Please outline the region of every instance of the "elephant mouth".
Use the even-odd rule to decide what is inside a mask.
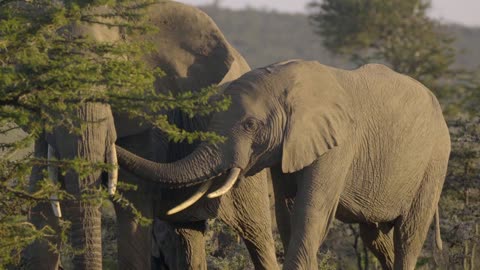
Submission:
[[[238,179],[242,171],[239,167],[234,167],[229,169],[218,175],[218,176],[228,174],[226,179],[221,186],[213,191],[210,192],[205,196],[210,199],[217,198],[225,194],[234,186]],[[197,189],[195,193],[191,195],[188,199],[183,202],[175,207],[167,211],[167,215],[172,215],[184,210],[192,205],[199,200],[208,192],[211,187],[213,183],[213,178],[218,177],[216,176],[210,178]]]

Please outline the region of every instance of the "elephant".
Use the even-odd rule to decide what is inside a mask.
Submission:
[[[108,178],[108,191],[114,193],[118,179],[137,185],[137,190],[123,192],[124,196],[146,217],[164,220],[169,224],[155,224],[157,229],[152,237],[152,227],[141,227],[131,212],[114,203],[117,218],[118,246],[118,269],[150,269],[154,260],[158,268],[179,269],[206,269],[206,257],[204,244],[205,220],[211,218],[218,218],[237,231],[244,240],[257,269],[277,269],[270,217],[267,178],[265,171],[248,177],[248,181],[231,190],[226,196],[213,200],[201,200],[194,205],[190,197],[198,196],[198,188],[194,187],[172,190],[137,177],[120,168],[111,172]],[[232,47],[210,17],[196,8],[172,1],[161,1],[147,6],[145,17],[149,23],[157,27],[158,31],[127,35],[123,28],[93,23],[78,23],[66,29],[75,36],[86,36],[102,42],[149,40],[155,47],[154,51],[145,54],[144,59],[150,68],[160,68],[168,75],[157,79],[154,86],[159,93],[188,91],[198,91],[203,88],[215,84],[222,88],[251,68],[236,49]],[[69,159],[79,157],[87,160],[117,164],[114,142],[139,155],[160,162],[169,162],[186,156],[196,147],[185,143],[172,143],[164,132],[116,110],[107,104],[88,103],[78,111],[77,118],[88,121],[82,134],[74,135],[59,127],[41,137],[35,142],[35,157]],[[57,216],[62,215],[72,221],[71,236],[73,247],[84,250],[82,254],[76,254],[73,259],[75,269],[102,269],[101,234],[101,214],[97,205],[79,203],[75,204],[53,200],[51,205],[41,204],[31,210],[30,219],[38,228],[48,224],[55,228],[59,227]],[[97,187],[106,182],[105,174],[98,172],[83,178],[69,171],[64,177],[51,166],[48,170],[52,179],[57,179],[64,189],[77,197],[88,187]],[[58,269],[60,257],[49,249],[46,242],[35,242],[26,252],[28,268],[39,269]],[[178,110],[164,111],[175,125],[186,130],[206,130],[211,116],[196,116],[192,118]],[[35,167],[32,172],[31,186],[33,190],[42,176],[43,167]],[[108,12],[109,7],[98,7],[94,12]],[[189,206],[188,210],[175,214],[173,213]],[[165,239],[175,240],[164,245]],[[258,211],[245,211],[254,207]]]
[[[120,166],[140,177],[172,188],[209,183],[212,175],[235,174],[227,182],[206,192],[208,198],[215,198],[226,193],[237,181],[236,176],[249,176],[271,167],[276,203],[277,217],[284,244],[287,248],[283,269],[318,269],[316,254],[334,218],[344,222],[360,224],[362,238],[380,261],[384,269],[414,269],[433,217],[435,216],[437,247],[442,248],[438,220],[438,203],[445,178],[450,151],[449,133],[439,104],[433,93],[416,80],[396,72],[381,64],[368,64],[354,70],[345,70],[323,65],[316,61],[290,60],[248,72],[230,84],[224,92],[233,100],[227,112],[215,113],[208,129],[226,137],[226,142],[222,144],[201,143],[189,156],[172,163],[161,163],[145,160],[117,145],[117,155]]]

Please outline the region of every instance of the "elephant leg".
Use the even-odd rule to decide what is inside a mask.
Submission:
[[[372,224],[359,223],[360,229],[360,233],[362,240],[377,258],[381,264],[384,270],[393,270],[394,256],[393,229],[390,224],[379,224],[378,227]]]
[[[175,231],[180,238],[182,245],[180,251],[178,252],[179,256],[177,258],[177,269],[200,270],[206,270],[207,268],[206,262],[205,241],[206,221],[200,221],[198,222],[193,222],[186,225],[176,227]]]
[[[177,247],[180,242],[178,238],[175,233],[175,228],[167,222],[155,218],[153,222],[152,235],[152,265],[151,270],[165,270],[174,269],[176,265]],[[169,251],[170,253],[166,252]]]
[[[118,241],[117,239],[118,259],[118,265],[119,269],[150,269],[152,257],[152,226],[141,226],[136,220],[134,216],[129,209],[124,209],[116,203],[114,203],[117,219]],[[153,220],[154,206],[154,195],[158,194],[155,186],[140,179],[122,168],[119,169],[119,179],[126,182],[137,186],[137,190],[130,190],[123,193],[124,197],[136,207],[140,211],[142,215]],[[151,159],[158,158],[164,161],[164,157],[158,157],[155,155],[165,155],[165,149],[164,136],[153,130],[149,130],[142,133],[117,139],[117,144],[127,148],[144,157]]]
[[[46,270],[55,270],[59,269],[60,261],[59,253],[52,251],[47,240],[37,240],[26,249],[24,258],[25,262],[25,269]],[[29,216],[29,220],[38,230],[45,226],[49,226],[58,232],[58,218],[53,215],[52,208],[50,203],[41,203],[30,210]],[[49,239],[50,241],[57,242],[57,248],[59,248],[58,239]]]
[[[156,255],[152,269],[159,270],[184,269],[187,270],[207,270],[206,262],[205,241],[206,222],[202,221],[185,223],[178,223],[172,224],[156,219],[154,227],[154,247]]]
[[[396,219],[394,233],[395,258],[394,269],[410,270],[414,269],[419,256],[433,218],[436,211],[446,173],[447,162],[444,158],[435,162],[431,162],[428,166],[421,184],[416,196],[413,201],[411,206],[406,213]]]
[[[291,236],[284,265],[284,269],[318,269],[317,252],[326,235],[335,215],[341,193],[344,187],[345,180],[348,170],[345,170],[351,162],[352,155],[348,155],[349,151],[343,151],[342,147],[340,146],[331,150],[307,167],[296,173],[298,188],[294,208]]]
[[[331,198],[334,200],[310,204],[309,200],[304,200],[305,192],[300,189],[296,200],[296,204],[294,208],[294,217],[291,236],[285,259],[284,270],[297,269],[317,269],[318,266],[316,254],[327,233],[330,226],[335,216],[336,208],[338,204],[338,198]],[[308,207],[301,207],[301,205],[308,205]]]
[[[25,250],[23,259],[25,263],[26,269],[53,270],[57,270],[59,266],[60,262],[59,254],[51,251],[48,242],[45,240],[38,240],[33,243]],[[52,208],[50,203],[40,203],[29,210],[29,221],[38,229],[48,226],[57,231],[59,230],[58,225],[58,218],[54,216]],[[43,178],[42,171],[47,168],[41,166],[33,166],[30,181],[30,191],[35,192],[37,183]],[[41,135],[41,138],[36,140],[34,147],[34,156],[37,158],[46,158],[48,145]],[[57,242],[57,248],[59,248],[58,239],[48,239],[54,243]]]
[[[231,196],[233,205],[231,211],[225,211],[225,208],[220,209],[219,218],[226,224],[235,230],[243,239],[248,250],[253,263],[256,269],[278,269],[278,264],[276,258],[272,231],[270,205],[268,194],[268,182],[266,170],[238,182],[237,186],[226,196]]]
[[[297,188],[296,184],[295,179],[292,174],[285,174],[281,172],[281,168],[277,167],[271,169],[274,193],[275,205],[275,214],[277,226],[284,249],[284,252],[286,255],[291,233],[291,226],[293,215],[293,209]]]
[[[150,269],[152,238],[152,233],[151,226],[144,226],[140,225],[130,210],[122,208],[118,203],[114,203],[115,210],[117,218],[117,226],[118,236],[117,240],[118,258],[118,269]],[[124,195],[145,217],[152,218],[153,214],[151,199],[150,197],[141,192],[133,191],[127,191]]]

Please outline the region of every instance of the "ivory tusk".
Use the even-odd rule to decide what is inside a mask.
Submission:
[[[55,216],[60,218],[62,215],[59,201],[58,200],[58,195],[56,194],[52,194],[50,198],[51,202],[52,209]],[[58,183],[58,168],[55,166],[49,164],[47,168],[49,177],[52,181],[54,184]],[[50,145],[48,145],[47,160],[48,162],[53,159],[56,158],[56,153],[54,148]]]
[[[199,200],[208,190],[211,186],[213,181],[209,180],[200,186],[200,188],[188,199],[182,203],[168,211],[166,215],[172,215],[181,211],[189,207]]]
[[[225,184],[215,191],[208,194],[207,197],[210,198],[215,198],[223,195],[229,191],[233,186],[236,182],[238,178],[241,171],[241,169],[239,168],[232,168],[225,183]]]
[[[108,191],[109,195],[113,195],[115,194],[118,181],[118,165],[116,148],[114,142],[111,146],[107,155],[107,163],[116,166],[113,170],[108,173]]]
[[[51,205],[55,216],[61,219],[62,215],[60,204],[58,200],[58,196],[56,194],[52,194],[50,198],[51,202]]]

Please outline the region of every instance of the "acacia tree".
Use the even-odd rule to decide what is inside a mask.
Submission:
[[[478,173],[480,166],[478,131],[475,127],[478,122],[478,106],[480,102],[480,93],[478,72],[463,70],[455,67],[456,53],[453,45],[455,38],[443,30],[440,24],[426,15],[431,4],[429,0],[325,0],[311,2],[309,6],[312,10],[310,20],[316,32],[322,37],[324,46],[333,53],[346,56],[356,65],[372,62],[384,63],[399,72],[410,76],[422,82],[439,97],[451,127],[452,149],[449,171],[440,204],[442,212],[442,228],[448,244],[443,246],[449,249],[447,264],[451,267],[456,263],[458,258],[463,258],[464,264],[470,267],[475,264],[474,259],[478,236],[467,237],[460,241],[456,235],[449,232],[461,227],[463,231],[472,232],[479,221],[479,211],[475,197],[469,194],[478,194]]]
[[[69,34],[67,26],[81,22],[97,23],[124,29],[126,34],[141,31],[156,31],[144,23],[142,13],[147,6],[158,1],[151,0],[0,0],[0,206],[0,268],[19,261],[20,253],[26,246],[39,239],[49,239],[56,232],[48,226],[38,229],[26,220],[28,209],[39,203],[48,202],[53,194],[58,194],[63,201],[72,198],[50,180],[46,171],[39,187],[34,193],[28,190],[28,178],[33,165],[47,165],[47,160],[33,157],[28,150],[36,139],[58,126],[64,126],[71,132],[80,132],[84,126],[81,119],[74,119],[75,111],[88,102],[107,103],[115,110],[142,117],[143,121],[162,129],[175,141],[212,140],[222,140],[218,135],[204,132],[187,132],[169,124],[166,117],[158,114],[163,110],[178,108],[190,114],[205,114],[228,107],[228,99],[219,99],[210,103],[211,97],[217,92],[214,86],[196,93],[186,92],[176,95],[155,93],[153,84],[157,77],[165,75],[161,70],[150,70],[140,56],[153,47],[148,43],[105,42],[100,43],[84,37],[76,37]],[[96,170],[110,171],[113,166],[101,163],[94,164],[86,160],[76,159],[72,160],[59,160],[54,163],[62,172],[73,170],[80,175],[86,175]],[[96,14],[91,11],[98,5],[109,5],[113,13]],[[138,215],[137,211],[118,194],[112,199],[122,202]],[[102,199],[110,198],[105,190],[96,190]],[[68,222],[62,222],[62,240],[68,228]]]

